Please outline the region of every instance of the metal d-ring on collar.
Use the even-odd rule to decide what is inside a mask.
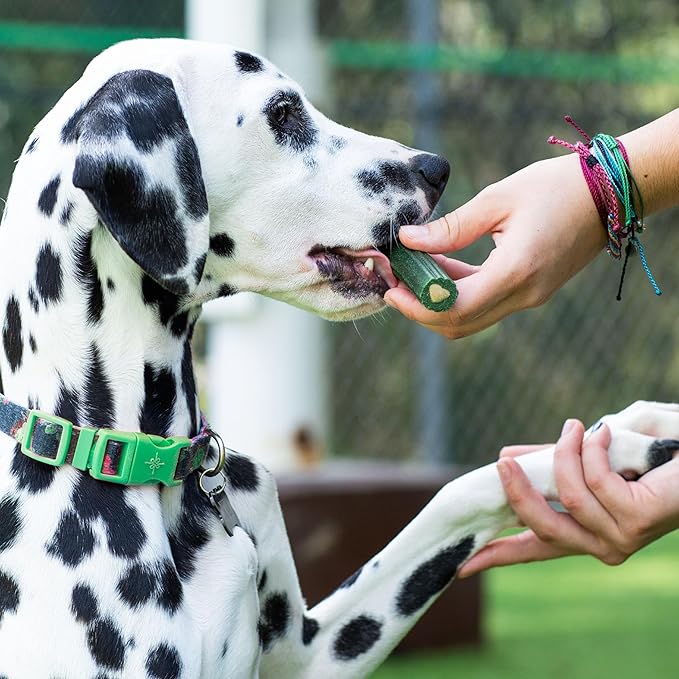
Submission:
[[[199,485],[200,489],[207,497],[211,505],[216,512],[225,530],[229,536],[233,536],[235,527],[240,525],[239,519],[226,494],[225,489],[227,480],[223,470],[226,462],[226,449],[222,439],[215,431],[208,430],[208,435],[217,444],[219,456],[215,465],[210,468],[200,468]],[[222,477],[217,481],[216,477]],[[212,488],[208,487],[214,483]]]
[[[209,428],[206,433],[210,439],[214,440],[217,445],[219,455],[216,464],[211,468],[205,468],[201,467],[201,472],[199,480],[199,484],[202,491],[207,494],[211,492],[216,492],[216,490],[209,491],[204,486],[203,480],[206,476],[211,478],[221,474],[224,468],[226,459],[226,449],[223,441],[220,435]],[[223,476],[224,480],[221,487],[217,490],[223,490],[226,480]]]

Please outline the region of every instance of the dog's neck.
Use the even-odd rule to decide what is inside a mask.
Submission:
[[[10,400],[61,416],[77,424],[164,435],[195,435],[199,418],[192,364],[190,339],[201,308],[182,310],[180,300],[142,273],[100,225],[83,232],[54,223],[30,225],[41,234],[36,238],[19,237],[21,225],[13,219],[12,204],[3,225],[3,240],[8,243],[14,230],[16,247],[1,258],[4,270],[0,299],[2,304],[4,363],[2,375],[4,393]],[[70,211],[77,212],[78,206],[73,204]]]

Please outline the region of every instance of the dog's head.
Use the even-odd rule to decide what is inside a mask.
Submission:
[[[222,46],[172,40],[123,42],[94,59],[81,80],[93,90],[61,129],[62,142],[77,144],[73,183],[85,192],[102,221],[128,255],[164,288],[195,303],[241,290],[256,291],[337,320],[361,317],[382,308],[384,291],[396,282],[383,251],[392,245],[401,224],[426,221],[436,205],[448,180],[449,165],[443,158],[345,128],[323,116],[306,99],[300,87],[263,58]]]

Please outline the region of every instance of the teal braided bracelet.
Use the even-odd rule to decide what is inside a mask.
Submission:
[[[587,143],[578,142],[574,145],[551,136],[547,142],[561,145],[579,154],[582,170],[591,194],[608,235],[607,252],[616,259],[622,258],[622,239],[629,239],[625,248],[625,255],[618,292],[616,299],[621,300],[622,289],[629,257],[638,252],[645,273],[656,295],[662,295],[661,291],[650,270],[644,249],[638,236],[644,229],[643,218],[643,200],[638,186],[630,169],[627,153],[621,141],[607,134],[600,133],[591,138],[580,128],[570,116],[566,116],[565,120],[581,133]],[[618,201],[622,204],[624,214],[621,219]]]

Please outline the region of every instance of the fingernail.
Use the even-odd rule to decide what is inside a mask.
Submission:
[[[511,467],[509,463],[502,460],[497,463],[497,467],[499,475],[503,483],[507,482],[511,479],[512,473]]]
[[[427,235],[429,230],[427,224],[420,224],[418,225],[406,225],[401,227],[400,233],[404,233],[409,237],[415,239],[423,237]]]
[[[386,297],[383,297],[383,300],[386,305],[392,308],[395,308],[395,305],[391,297],[384,296]]]
[[[575,424],[575,420],[573,419],[567,419],[562,427],[561,436],[562,437],[568,434],[573,428]]]

